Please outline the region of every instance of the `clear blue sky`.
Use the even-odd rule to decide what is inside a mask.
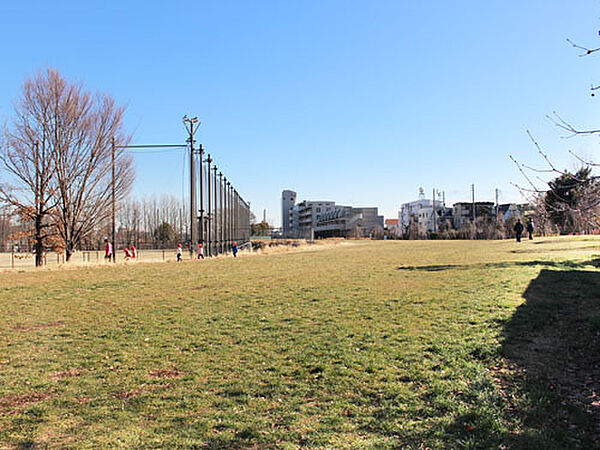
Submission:
[[[589,85],[600,82],[600,55],[583,58],[566,41],[566,37],[589,46],[600,46],[600,5],[598,1],[531,0],[474,1],[294,1],[126,2],[99,1],[1,2],[2,69],[0,73],[0,118],[8,119],[23,80],[49,65],[71,80],[84,82],[89,88],[106,92],[128,106],[127,122],[136,143],[176,143],[185,141],[182,115],[197,115],[203,123],[197,136],[260,217],[265,207],[270,222],[280,223],[280,193],[286,187],[297,191],[299,199],[324,199],[357,206],[378,206],[387,217],[396,217],[401,203],[415,199],[418,187],[444,189],[449,203],[469,199],[469,185],[475,182],[478,200],[493,200],[494,187],[500,189],[502,202],[521,198],[509,182],[525,183],[507,156],[512,154],[525,163],[536,164],[539,160],[524,130],[530,129],[560,166],[571,168],[575,164],[566,151],[572,149],[590,157],[597,155],[598,138],[561,139],[561,134],[544,117],[555,110],[581,127],[600,127],[600,99],[589,96]],[[137,156],[136,195],[158,193],[182,196],[183,154]]]

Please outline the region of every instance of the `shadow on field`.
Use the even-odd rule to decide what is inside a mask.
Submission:
[[[512,448],[538,448],[551,449],[574,448],[600,448],[600,272],[579,270],[557,270],[543,269],[529,285],[524,294],[526,300],[505,325],[502,352],[508,362],[508,366],[492,368],[491,374],[503,400],[499,403],[507,421],[515,426],[506,434],[489,425],[474,431],[477,435],[475,442],[500,443]],[[457,419],[447,431],[452,434],[472,421],[476,411]]]
[[[524,261],[509,261],[490,263],[471,264],[463,265],[456,264],[436,265],[414,266],[399,266],[396,270],[409,271],[420,271],[431,272],[458,269],[464,269],[483,268],[481,269],[506,268],[524,266],[540,266],[571,269],[586,266],[600,266],[600,260],[596,259],[596,260],[582,262],[572,261],[546,261],[542,260]]]

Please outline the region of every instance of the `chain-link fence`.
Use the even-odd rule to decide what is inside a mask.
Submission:
[[[116,257],[116,262],[121,263],[150,262],[177,261],[177,248],[170,249],[153,249],[137,250],[135,258],[128,257],[122,252],[117,252]],[[0,269],[14,269],[35,268],[35,254],[28,252],[5,252],[0,254]],[[113,263],[105,257],[105,251],[77,251],[72,255],[68,266],[108,265]],[[44,254],[44,265],[48,267],[57,267],[66,264],[64,253],[48,252]],[[197,259],[197,252],[192,255],[185,248],[181,256],[182,260]]]

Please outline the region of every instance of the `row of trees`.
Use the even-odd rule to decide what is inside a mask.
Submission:
[[[580,165],[579,169],[574,171],[562,170],[557,167],[530,133],[527,132],[539,155],[544,163],[544,167],[536,168],[528,166],[517,161],[511,156],[526,181],[527,186],[517,186],[524,195],[534,206],[535,211],[534,215],[537,227],[541,232],[566,234],[573,233],[589,233],[600,228],[600,187],[599,178],[593,174],[593,169],[599,165],[592,161],[587,161],[570,151]],[[593,135],[600,134],[600,129],[580,130],[555,113],[547,118],[570,137],[585,135]],[[584,51],[580,56],[587,56],[600,51],[600,48],[586,48],[567,40],[573,47]],[[544,183],[544,187],[540,188],[539,183],[541,174],[551,174],[552,178]],[[600,86],[592,86],[590,95],[595,96],[595,92]]]
[[[164,195],[160,197],[145,197],[139,200],[129,198],[119,204],[117,215],[117,241],[126,246],[134,245],[138,248],[170,248],[180,242],[186,242],[188,238],[187,202],[183,202],[172,196]],[[25,221],[14,215],[12,209],[8,207],[0,208],[0,251],[9,251],[16,248],[26,251],[30,251],[32,223]],[[110,236],[112,223],[109,218],[105,218],[79,241],[76,248],[80,250],[98,250],[103,248],[105,238]],[[63,251],[63,247],[55,240],[48,238],[45,242],[45,250],[49,249]]]
[[[436,233],[429,232],[425,227],[419,225],[418,220],[412,220],[405,232],[401,237],[405,239],[505,239],[515,236],[514,228],[517,218],[512,216],[505,220],[502,216],[497,217],[491,213],[486,216],[480,216],[476,218],[475,222],[470,221],[466,222],[459,228],[454,228],[451,220],[442,221]]]
[[[546,233],[559,233],[563,234],[582,233],[590,233],[599,228],[600,206],[600,185],[597,177],[592,175],[592,167],[587,165],[574,172],[565,171],[547,183],[549,188],[545,191],[535,193],[534,202],[536,223],[539,229]]]
[[[24,228],[16,238],[29,237],[35,242],[36,265],[41,265],[44,251],[50,248],[65,251],[67,262],[80,244],[105,226],[111,214],[112,184],[115,179],[116,202],[120,202],[129,194],[134,178],[133,160],[120,148],[129,142],[130,136],[124,131],[123,122],[124,108],[116,105],[115,100],[106,95],[90,93],[80,84],[67,82],[56,70],[47,69],[24,83],[21,95],[15,104],[13,117],[3,130],[0,146],[0,165],[3,171],[0,181],[0,201],[11,207],[12,213],[18,215]]]

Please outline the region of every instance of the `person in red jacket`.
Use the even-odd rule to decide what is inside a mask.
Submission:
[[[107,238],[104,240],[105,244],[105,260],[111,261],[113,254],[113,248],[112,243],[109,242]]]
[[[200,240],[197,245],[197,259],[204,259],[204,254],[203,244]]]

